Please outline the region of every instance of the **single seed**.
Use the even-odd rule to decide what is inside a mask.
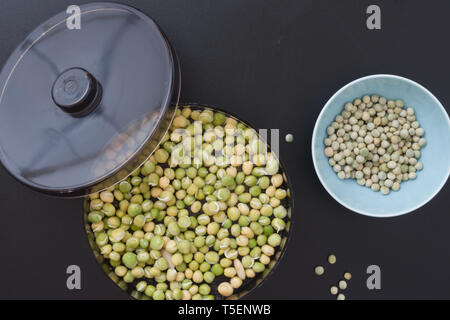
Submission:
[[[345,290],[347,289],[347,285],[346,281],[342,280],[339,282],[339,287],[341,290]]]
[[[350,281],[352,278],[352,274],[348,272],[344,274],[344,278],[348,281]]]
[[[287,134],[285,138],[286,142],[288,143],[292,143],[294,140],[294,136],[291,134]]]
[[[337,296],[337,300],[339,301],[343,301],[347,299],[346,298],[344,294],[340,294]]]
[[[332,286],[330,289],[330,293],[333,295],[337,295],[338,293],[338,288],[336,286]]]
[[[315,269],[315,274],[319,276],[322,276],[325,272],[325,271],[324,267],[320,266],[317,266]]]
[[[328,260],[329,264],[333,264],[332,265],[336,263],[337,261],[337,259],[335,255],[330,255],[328,258]]]

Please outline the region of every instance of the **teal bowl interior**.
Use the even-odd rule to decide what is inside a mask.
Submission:
[[[339,90],[327,103],[320,114],[315,126],[312,142],[312,155],[316,172],[325,189],[341,204],[351,210],[361,214],[377,217],[392,217],[408,213],[417,209],[429,202],[442,188],[449,176],[450,170],[450,121],[447,113],[441,104],[427,89],[412,81],[398,76],[388,75],[373,75],[356,80]],[[399,192],[392,192],[386,196],[365,187],[359,186],[355,180],[339,180],[329,164],[324,152],[324,140],[326,136],[326,129],[334,120],[335,116],[341,113],[345,103],[350,102],[367,94],[376,94],[391,99],[400,99],[415,110],[419,123],[425,130],[425,137],[428,143],[422,150],[421,161],[425,168],[417,174],[417,179],[402,183]]]

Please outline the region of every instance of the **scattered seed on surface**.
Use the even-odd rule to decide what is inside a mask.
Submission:
[[[339,301],[343,301],[347,299],[346,298],[344,294],[340,294],[337,296],[337,300]]]
[[[347,289],[347,285],[346,281],[342,280],[339,282],[339,287],[341,290],[345,290]]]
[[[292,143],[294,140],[294,136],[291,134],[287,134],[285,138],[286,142],[288,143]]]
[[[338,288],[336,286],[332,286],[330,289],[330,293],[333,295],[337,295],[338,293]]]
[[[315,269],[315,274],[319,276],[323,275],[325,273],[325,269],[321,266],[317,266]]]
[[[348,281],[352,279],[352,274],[348,272],[344,274],[344,278]]]
[[[328,258],[328,262],[333,265],[334,264],[337,262],[337,259],[335,255],[330,255]]]

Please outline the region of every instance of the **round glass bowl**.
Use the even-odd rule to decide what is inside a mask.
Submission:
[[[97,260],[110,278],[135,299],[239,299],[260,285],[276,267],[285,251],[291,228],[292,197],[287,177],[276,155],[270,153],[270,148],[250,125],[216,108],[196,105],[190,105],[178,109],[168,134],[162,141],[158,149],[140,169],[125,180],[101,194],[94,194],[85,199],[85,225],[89,241]],[[218,292],[219,284],[224,282],[234,285],[232,294],[224,296]],[[253,169],[243,168],[244,162],[254,162]],[[190,164],[189,147],[192,143],[193,164]],[[189,121],[185,136],[181,129],[187,126],[186,117]],[[173,258],[176,254],[178,261],[172,266]],[[218,271],[220,265],[228,277]],[[195,286],[199,286],[201,294],[197,293]],[[186,279],[194,280],[192,284]]]

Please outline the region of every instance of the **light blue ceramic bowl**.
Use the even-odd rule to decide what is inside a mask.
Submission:
[[[312,141],[312,153],[315,169],[321,182],[330,195],[341,204],[351,210],[364,215],[376,217],[392,217],[406,214],[419,208],[427,203],[439,192],[446,182],[450,173],[450,121],[447,113],[440,102],[425,88],[413,81],[402,77],[391,75],[373,75],[353,81],[338,91],[326,104],[320,114],[315,126]],[[333,121],[336,115],[341,114],[344,104],[366,94],[376,94],[391,99],[402,99],[406,105],[414,108],[419,122],[425,130],[425,137],[428,143],[422,150],[422,155],[420,160],[424,165],[424,169],[417,174],[417,179],[402,183],[399,192],[392,192],[387,196],[358,185],[355,180],[339,180],[329,164],[328,159],[324,154],[324,146],[323,142],[326,137],[326,129]]]

